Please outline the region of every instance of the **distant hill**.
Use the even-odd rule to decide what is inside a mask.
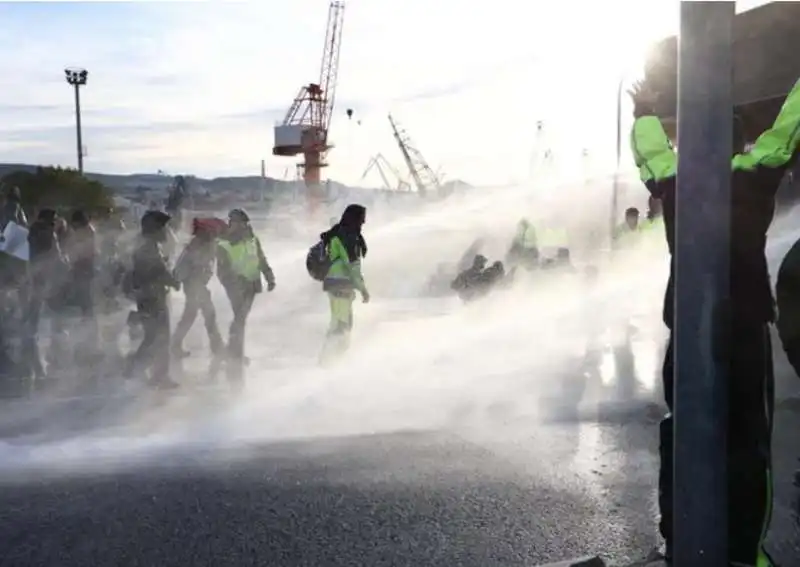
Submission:
[[[210,197],[231,194],[241,194],[262,195],[268,199],[296,192],[298,185],[293,181],[286,181],[268,177],[262,180],[261,176],[236,176],[218,177],[210,179],[186,175],[190,189],[194,193],[206,194]],[[134,195],[152,191],[159,193],[171,186],[174,179],[170,176],[146,173],[124,175],[87,172],[86,177],[100,182],[122,195]],[[387,191],[381,189],[350,187],[335,181],[329,181],[326,185],[327,192],[333,196],[346,194],[355,198],[364,192],[364,196]],[[37,165],[23,164],[0,164],[0,178],[14,171],[35,171]],[[443,188],[462,190],[471,188],[470,185],[460,180],[451,180],[443,184]]]
[[[86,177],[98,181],[120,193],[134,192],[138,187],[146,187],[158,190],[165,189],[171,185],[174,179],[170,176],[146,173],[126,174],[128,175],[87,172]],[[229,177],[221,177],[210,179],[189,176],[193,185],[206,188],[211,191],[218,191],[222,192],[233,189],[261,189],[261,178],[257,176]],[[14,171],[35,171],[37,165],[23,164],[0,164],[0,178]],[[266,178],[267,191],[272,190],[278,185],[289,183],[271,178]]]

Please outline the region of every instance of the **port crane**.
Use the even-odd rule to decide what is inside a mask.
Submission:
[[[281,123],[275,126],[273,156],[289,156],[303,155],[303,162],[298,165],[298,173],[302,172],[302,178],[306,186],[312,211],[322,199],[321,174],[322,169],[327,166],[326,153],[333,147],[329,142],[328,134],[335,101],[345,4],[343,1],[332,1],[329,6],[327,26],[322,60],[318,82],[306,84],[299,91]]]
[[[375,167],[382,179],[385,189],[401,191],[410,191],[411,188],[409,183],[403,179],[398,170],[380,153],[378,153],[370,159],[361,177],[362,181],[370,171]],[[386,173],[387,170],[396,178],[397,182],[395,186],[392,186]]]
[[[412,178],[421,196],[425,196],[430,190],[438,193],[441,187],[441,182],[438,176],[429,165],[419,150],[415,147],[406,131],[399,127],[397,123],[390,114],[388,117],[394,136]]]

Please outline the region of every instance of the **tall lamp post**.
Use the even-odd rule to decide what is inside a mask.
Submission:
[[[615,235],[617,223],[617,211],[619,207],[619,182],[621,162],[622,146],[622,105],[625,77],[623,74],[619,79],[617,91],[616,126],[616,163],[613,178],[611,207],[610,218],[610,228],[609,232],[610,238],[610,247],[613,251],[615,244]]]
[[[730,160],[732,143],[733,113],[732,45],[735,2],[682,2],[680,9],[680,32],[678,70],[678,145],[680,152],[677,174],[675,251],[675,332],[674,487],[674,562],[679,566],[721,567],[728,565],[728,510],[726,437],[728,413],[727,385],[728,375],[727,358],[717,356],[719,338],[728,332],[730,323],[726,317],[730,286],[729,271],[731,180]]]
[[[83,173],[83,154],[82,135],[81,122],[80,99],[80,87],[86,85],[88,76],[88,71],[80,68],[66,68],[65,73],[67,82],[74,87],[75,99],[76,126],[77,146],[78,172]]]

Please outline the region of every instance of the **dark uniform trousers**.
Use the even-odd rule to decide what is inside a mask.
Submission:
[[[759,565],[759,555],[765,558],[762,546],[772,511],[771,438],[774,407],[774,380],[769,326],[757,321],[732,323],[727,340],[727,352],[722,352],[730,361],[728,396],[729,409],[727,442],[728,446],[727,479],[728,483],[729,561],[745,565]],[[660,447],[659,502],[661,513],[660,530],[670,548],[672,543],[673,515],[673,427],[674,389],[673,334],[671,333],[665,356],[663,370],[664,395],[670,412],[660,424]]]
[[[241,382],[244,378],[244,370],[245,358],[244,349],[246,322],[252,308],[256,293],[256,287],[245,282],[232,286],[227,290],[233,313],[233,317],[229,329],[228,354],[227,372],[229,380],[235,383]]]

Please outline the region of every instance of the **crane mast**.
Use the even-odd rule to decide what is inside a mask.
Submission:
[[[321,123],[325,125],[326,137],[334,106],[337,83],[344,12],[344,1],[334,1],[329,5],[328,23],[326,32],[325,45],[320,71],[320,84],[325,97],[324,104],[320,105],[321,117]]]
[[[327,27],[319,80],[315,83],[310,83],[302,87],[290,107],[282,123],[275,127],[275,141],[272,155],[281,156],[303,155],[303,162],[298,165],[298,172],[302,171],[302,177],[306,186],[312,211],[322,199],[321,170],[327,166],[326,155],[331,146],[328,141],[329,128],[335,101],[344,13],[344,1],[332,1],[329,7]]]
[[[400,128],[390,114],[388,118],[393,131],[393,134],[406,164],[419,193],[423,196],[429,191],[438,191],[440,187],[440,182],[436,174],[429,165],[421,153],[411,142],[410,138],[406,132]]]
[[[362,181],[373,168],[376,168],[382,179],[385,189],[391,190],[406,191],[411,188],[407,181],[403,180],[401,175],[380,152],[370,159],[361,177]],[[396,188],[392,186],[386,173],[387,169],[397,180]]]

